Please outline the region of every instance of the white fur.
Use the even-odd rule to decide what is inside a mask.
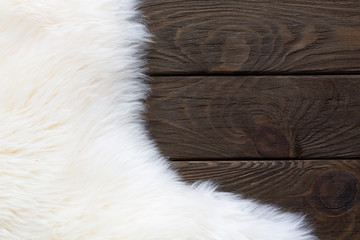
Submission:
[[[303,225],[302,217],[280,212],[274,208],[243,199],[230,194],[217,192],[208,184],[187,185],[170,169],[168,164],[149,138],[142,122],[143,101],[147,93],[142,70],[141,49],[148,35],[137,13],[135,0],[0,0],[0,208],[0,240],[8,240],[228,240],[306,240],[315,239]]]

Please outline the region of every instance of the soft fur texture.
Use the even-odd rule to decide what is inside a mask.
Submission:
[[[303,217],[281,212],[272,207],[260,205],[250,200],[244,200],[231,194],[217,192],[208,184],[186,185],[171,169],[147,135],[141,116],[147,91],[142,70],[141,49],[148,34],[138,15],[136,1],[132,0],[0,0],[0,223],[0,240],[222,240],[306,240],[315,239],[303,225]]]

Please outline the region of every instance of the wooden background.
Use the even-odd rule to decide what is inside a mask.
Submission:
[[[201,0],[145,0],[142,8],[153,39],[148,56],[152,87],[148,115],[150,131],[164,154],[170,158],[183,177],[190,182],[209,179],[218,183],[221,190],[233,192],[279,206],[285,210],[305,213],[310,223],[314,226],[316,235],[322,240],[360,240],[360,19],[360,0],[354,0]]]

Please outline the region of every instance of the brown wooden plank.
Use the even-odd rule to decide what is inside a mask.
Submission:
[[[150,31],[154,36],[154,43],[151,47],[149,58],[150,69],[152,74],[189,74],[249,72],[272,73],[307,73],[322,72],[331,73],[360,72],[360,2],[356,0],[335,1],[331,0],[241,0],[194,0],[190,1],[174,0],[145,0],[143,8]]]
[[[148,118],[151,133],[158,143],[164,154],[174,159],[185,159],[264,158],[301,158],[305,159],[324,158],[360,158],[360,76],[255,76],[219,77],[157,77],[153,79],[151,97],[148,102],[149,106]]]
[[[306,214],[309,222],[314,226],[316,235],[322,240],[353,240],[360,239],[360,160],[293,160],[289,161],[226,161],[208,162],[204,161],[182,162],[172,162],[184,179],[190,182],[201,180],[212,180],[219,184],[221,190],[241,194],[246,198],[251,198],[259,200],[264,203],[277,205],[285,210],[297,212]]]

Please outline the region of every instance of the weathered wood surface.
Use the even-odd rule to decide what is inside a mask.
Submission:
[[[153,79],[151,96],[148,102],[149,110],[147,116],[151,133],[158,143],[164,154],[173,159],[199,159],[290,158],[314,159],[319,158],[360,158],[360,76],[253,76],[219,77],[157,77]]]
[[[215,161],[211,162],[193,161],[177,161],[173,163],[183,177],[190,182],[207,179],[211,180],[219,184],[221,190],[240,193],[245,197],[259,200],[263,203],[274,204],[288,211],[292,211],[306,214],[309,222],[314,226],[316,235],[322,240],[356,240],[360,238],[360,160],[290,160],[288,161]]]
[[[335,1],[331,0],[263,0],[259,1],[249,0],[194,0],[190,1],[174,0],[145,0],[142,10],[144,11],[150,31],[154,36],[154,42],[149,55],[150,73],[155,74],[184,74],[235,73],[239,72],[274,73],[351,73],[360,72],[360,1],[356,0]]]

